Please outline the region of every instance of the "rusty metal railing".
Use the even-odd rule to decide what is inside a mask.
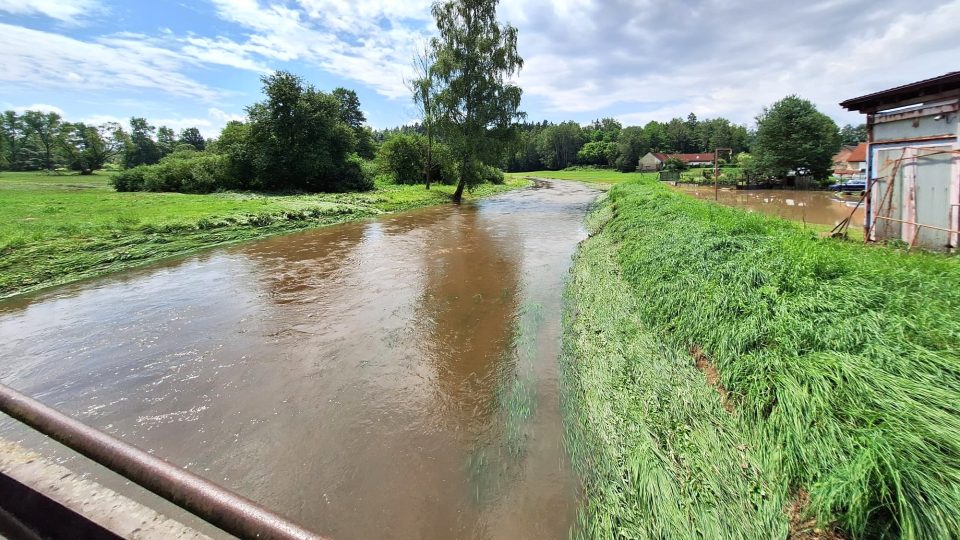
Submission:
[[[323,540],[323,538],[263,508],[254,502],[221,487],[201,477],[167,462],[142,450],[86,425],[0,383],[0,411],[44,434],[208,522],[228,533],[243,539],[276,540]]]

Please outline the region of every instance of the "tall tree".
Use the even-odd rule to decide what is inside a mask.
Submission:
[[[640,158],[650,151],[650,144],[646,129],[635,126],[630,126],[622,130],[618,142],[617,157],[615,163],[616,168],[623,172],[632,172],[636,170],[639,164]]]
[[[332,91],[332,96],[338,101],[341,120],[353,129],[356,143],[355,152],[367,159],[373,159],[375,152],[375,148],[372,141],[372,130],[365,125],[367,120],[361,109],[360,101],[355,91],[339,87]]]
[[[674,118],[664,126],[664,150],[669,152],[684,153],[695,151],[694,146],[693,134],[690,129],[690,123],[679,118]]]
[[[580,125],[573,121],[569,121],[549,127],[542,131],[540,137],[540,153],[543,163],[550,169],[559,170],[573,164],[578,159],[578,153],[585,143]]]
[[[154,137],[156,131],[155,127],[150,125],[144,118],[134,117],[130,119],[130,125],[131,129],[124,153],[124,165],[128,168],[135,167],[140,165],[157,163],[161,157],[160,152]]]
[[[840,146],[839,129],[832,119],[817,110],[810,101],[791,95],[774,104],[757,118],[757,132],[753,152],[756,165],[763,173],[773,177],[785,177],[791,170],[801,174],[809,174],[819,179],[827,177],[832,169],[832,157]]]
[[[78,171],[83,175],[91,174],[96,170],[103,168],[107,161],[119,153],[123,147],[123,139],[119,124],[110,123],[97,127],[79,123],[72,124],[64,123],[64,135],[61,140],[64,154],[67,158],[67,165],[72,169]]]
[[[6,160],[6,166],[13,170],[21,169],[22,161],[22,155],[27,144],[30,133],[29,129],[23,121],[23,118],[14,111],[9,110],[4,112],[0,118],[0,138],[4,148],[3,153]]]
[[[337,100],[339,104],[340,115],[343,122],[355,129],[362,127],[366,121],[366,117],[360,108],[360,101],[355,91],[341,87],[339,87],[333,90],[332,94]]]
[[[62,133],[62,124],[60,115],[54,112],[30,111],[26,111],[23,116],[23,121],[30,131],[37,139],[42,149],[43,156],[42,158],[43,168],[49,171],[54,168],[53,156],[54,150],[59,146]]]
[[[431,172],[433,168],[433,155],[435,108],[434,96],[437,84],[435,75],[433,71],[433,65],[435,61],[432,50],[427,46],[415,53],[413,64],[415,77],[408,85],[413,95],[414,103],[418,106],[426,132],[427,144],[426,167],[426,189],[429,190],[431,185]]]
[[[177,144],[177,136],[173,129],[166,126],[160,126],[157,130],[156,134],[158,150],[161,158],[173,152]]]
[[[296,75],[281,71],[262,78],[266,100],[247,109],[250,120],[250,148],[255,149],[252,162],[255,178],[263,189],[300,189],[308,191],[339,191],[364,188],[358,163],[347,159],[357,146],[354,128],[343,121],[340,100],[330,94],[319,91]]]
[[[856,145],[862,142],[867,142],[867,131],[865,123],[855,126],[848,124],[842,128],[840,133],[842,145]]]
[[[479,165],[485,160],[492,162],[499,160],[500,152],[514,134],[515,122],[524,116],[519,110],[522,90],[509,81],[522,67],[523,61],[517,51],[517,30],[513,26],[500,24],[496,17],[497,0],[447,0],[433,4],[432,10],[440,35],[431,40],[431,47],[436,60],[432,67],[437,79],[438,89],[435,99],[438,129],[452,149],[460,164],[460,178],[452,200],[459,203],[466,187],[480,182]]]
[[[203,151],[206,147],[206,141],[197,127],[190,127],[182,130],[180,133],[178,141],[179,144],[186,144],[194,147],[198,151]]]

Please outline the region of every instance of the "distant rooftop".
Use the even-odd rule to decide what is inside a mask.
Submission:
[[[955,71],[943,75],[878,92],[847,100],[840,103],[845,109],[869,114],[886,109],[922,103],[942,98],[960,96],[960,71]]]
[[[666,161],[667,159],[674,158],[681,160],[685,163],[698,162],[712,162],[714,159],[714,153],[684,154],[677,154],[655,153],[654,155],[661,161]]]

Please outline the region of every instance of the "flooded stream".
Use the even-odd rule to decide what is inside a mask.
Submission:
[[[860,199],[860,194],[844,195],[823,191],[777,190],[745,190],[719,189],[719,203],[740,208],[748,211],[768,214],[795,221],[814,224],[834,226],[851,214]],[[712,186],[680,186],[675,189],[705,200],[715,200],[716,192]],[[853,227],[862,226],[865,220],[863,206],[856,210],[852,223]]]
[[[304,232],[218,250],[0,303],[0,380],[88,423],[241,493],[318,532],[336,538],[565,538],[575,515],[576,485],[563,447],[557,376],[562,286],[577,243],[586,236],[581,221],[596,192],[577,184],[547,182],[462,207],[447,206]],[[0,435],[35,446],[38,440],[5,418]]]

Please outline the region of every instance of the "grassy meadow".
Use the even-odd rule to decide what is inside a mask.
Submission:
[[[641,173],[637,172],[623,173],[613,169],[573,169],[571,170],[549,171],[539,171],[523,173],[508,173],[508,177],[521,178],[536,178],[553,179],[575,181],[593,184],[610,185],[643,178],[655,179],[658,173]]]
[[[580,515],[581,536],[595,538],[825,538],[953,538],[960,529],[960,359],[960,258],[821,238],[798,224],[698,201],[648,180],[615,185],[588,220],[592,235],[578,252],[568,292],[563,368],[570,448],[585,485],[586,502]]]
[[[118,193],[111,188],[109,172],[90,176],[0,172],[0,204],[4,217],[0,224],[0,298],[121,269],[213,246],[308,228],[370,217],[380,214],[449,202],[454,186],[436,185],[429,190],[413,185],[378,184],[371,192],[304,195],[279,195],[231,192],[202,195],[171,193]],[[510,179],[503,185],[481,185],[470,196],[480,197],[527,185],[523,179]]]
[[[577,181],[596,185],[603,188],[616,184],[633,181],[646,180],[654,180],[658,178],[659,172],[629,172],[625,173],[612,169],[585,168],[581,169],[571,169],[556,171],[539,171],[524,173],[509,173],[508,176],[516,178],[527,178],[525,177]],[[681,172],[682,181],[705,183],[711,183],[713,180],[705,180],[702,175],[704,171],[712,171],[712,169],[697,168]],[[727,167],[721,170],[726,174],[731,175],[739,173],[740,169]]]

